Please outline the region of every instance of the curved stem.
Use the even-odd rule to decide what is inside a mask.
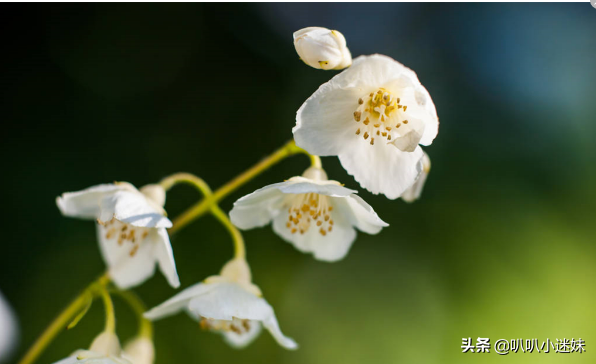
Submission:
[[[311,162],[311,166],[317,168],[322,169],[322,163],[320,157],[315,155],[309,155]]]
[[[102,276],[96,281],[92,283],[67,306],[53,321],[30,348],[19,362],[19,364],[29,364],[34,362],[42,353],[56,336],[67,327],[67,326],[80,311],[86,307],[88,294],[93,294],[94,288],[98,284],[106,285],[104,283],[109,281],[107,274]]]
[[[211,212],[226,228],[230,233],[234,242],[235,252],[234,257],[237,259],[245,259],[246,251],[244,241],[242,236],[240,232],[232,223],[227,215],[217,204],[211,206]]]
[[[206,182],[202,179],[192,174],[182,172],[174,174],[163,179],[160,184],[166,191],[172,188],[175,184],[180,183],[187,183],[195,186],[198,190],[202,192],[205,197],[212,195],[212,191]]]
[[[151,322],[142,315],[146,312],[147,308],[138,296],[134,292],[130,291],[114,290],[113,292],[121,297],[133,310],[137,314],[139,322],[139,329],[138,336],[147,338],[152,339],[153,335],[153,326]]]
[[[192,206],[175,219],[173,223],[173,227],[169,229],[169,233],[174,233],[194,220],[210,210],[211,205],[217,203],[231,193],[264,171],[287,157],[301,153],[309,155],[305,150],[297,146],[293,140],[292,140],[257,164],[247,170],[214,192],[211,198],[206,198]]]
[[[105,327],[105,332],[114,333],[115,331],[115,316],[113,303],[109,294],[105,286],[99,284],[99,294],[103,300],[105,311],[106,318]]]

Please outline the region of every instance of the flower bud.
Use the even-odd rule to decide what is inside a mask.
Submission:
[[[120,356],[121,350],[120,343],[117,336],[113,332],[104,331],[95,338],[90,347],[89,351],[101,354],[107,357],[116,357]]]
[[[153,364],[154,360],[154,348],[152,340],[146,337],[137,337],[126,344],[123,353],[123,357],[127,359],[134,364]]]
[[[346,41],[344,37],[340,32],[320,27],[308,27],[295,32],[293,35],[295,48],[302,61],[313,68],[326,70],[335,69],[342,69],[351,65],[352,61],[351,55],[346,45]]]
[[[166,193],[164,189],[160,185],[156,184],[149,184],[141,187],[140,192],[160,207],[162,207],[165,205],[166,197]]]

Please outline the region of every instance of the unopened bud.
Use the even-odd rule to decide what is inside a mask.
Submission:
[[[134,364],[154,364],[154,346],[152,340],[146,337],[137,337],[126,344],[122,356]]]
[[[350,52],[346,45],[346,41],[343,35],[338,31],[320,27],[309,27],[297,31],[293,34],[295,47],[298,54],[303,61],[308,65],[314,68],[327,70],[334,69],[342,69],[351,65],[352,59]]]

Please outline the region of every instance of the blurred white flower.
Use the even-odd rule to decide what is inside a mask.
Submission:
[[[114,333],[107,332],[103,332],[98,336],[96,337],[88,350],[78,350],[69,357],[55,363],[56,364],[108,364],[132,364],[131,362],[121,357],[122,352],[118,338]]]
[[[343,187],[339,182],[327,180],[326,174],[322,169],[311,167],[300,177],[293,177],[284,182],[269,185],[241,198],[235,202],[230,217],[234,225],[242,229],[261,227],[273,221],[273,228],[275,232],[302,252],[313,253],[318,260],[335,261],[341,259],[346,255],[356,236],[355,228],[370,234],[375,234],[388,225],[379,218],[370,205],[356,195],[356,191]]]
[[[431,165],[429,156],[423,151],[422,166],[422,170],[418,178],[413,185],[408,188],[401,196],[402,199],[407,202],[413,202],[420,198],[423,188],[429,173]]]
[[[102,254],[109,268],[109,274],[117,286],[124,289],[140,284],[153,275],[157,263],[170,285],[176,288],[180,284],[176,269],[172,250],[167,230],[173,224],[165,215],[163,207],[165,200],[165,192],[157,185],[148,185],[138,190],[131,184],[124,182],[118,182],[113,184],[101,184],[78,192],[64,193],[56,202],[63,215],[73,217],[97,220],[97,234]]]
[[[134,364],[153,364],[154,360],[155,352],[153,342],[152,340],[146,337],[139,336],[135,338],[126,344],[122,353],[122,357],[128,360]]]
[[[392,59],[381,55],[356,57],[352,66],[321,86],[297,111],[297,123],[293,130],[296,144],[314,155],[326,156],[337,155],[342,165],[363,187],[376,194],[382,193],[391,199],[397,198],[414,183],[422,169],[422,150],[417,144],[430,145],[438,132],[438,120],[433,102],[413,71]]]
[[[9,357],[16,345],[18,334],[18,329],[16,317],[12,309],[0,291],[0,363],[4,363]]]
[[[203,329],[221,333],[229,344],[238,348],[246,346],[256,338],[261,330],[261,326],[265,327],[279,344],[288,349],[294,349],[298,346],[292,339],[284,336],[280,329],[272,307],[262,298],[260,289],[252,283],[250,269],[245,260],[236,258],[232,260],[225,265],[219,275],[209,277],[203,282],[187,288],[167,301],[145,313],[145,317],[152,320],[163,318],[184,310],[193,318],[198,321]]]
[[[351,65],[352,61],[351,55],[346,45],[346,41],[342,33],[335,30],[319,27],[309,27],[296,31],[293,35],[295,48],[302,61],[313,68],[326,70],[335,69],[342,69]]]

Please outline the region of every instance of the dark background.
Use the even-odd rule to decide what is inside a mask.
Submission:
[[[292,32],[306,26],[322,26],[342,31],[354,56],[382,52],[414,69],[434,99],[441,123],[439,136],[426,150],[434,164],[421,201],[411,205],[359,192],[391,226],[376,237],[360,234],[347,259],[333,264],[318,262],[282,241],[269,227],[245,232],[254,279],[275,309],[283,331],[302,346],[296,353],[283,350],[265,333],[245,350],[230,350],[219,336],[201,331],[185,314],[155,323],[157,363],[494,363],[593,363],[591,347],[596,343],[596,250],[595,246],[596,160],[596,11],[587,3],[565,4],[203,4],[0,5],[0,118],[2,122],[2,232],[0,260],[0,288],[17,312],[21,326],[19,356],[77,292],[104,270],[92,223],[61,217],[54,200],[60,193],[119,179],[141,186],[180,170],[197,174],[218,187],[290,139],[296,110],[317,87],[335,74],[306,67],[294,53]],[[204,217],[171,239],[183,288],[217,272],[232,253],[229,235],[209,217]],[[501,339],[584,338],[588,352],[581,354],[510,354],[505,360],[496,354],[461,354],[461,337]],[[87,346],[102,327],[103,313],[98,302],[78,327],[61,335],[38,362],[51,363]],[[281,163],[221,202],[227,212],[235,199],[260,187],[302,173],[309,161],[298,155]],[[160,274],[136,289],[150,307],[175,294]],[[176,187],[168,196],[167,211],[174,217],[197,200],[198,194],[189,187]],[[118,331],[123,342],[133,334],[136,322],[126,306],[117,301]],[[359,187],[334,157],[322,159],[329,175],[352,188]]]

